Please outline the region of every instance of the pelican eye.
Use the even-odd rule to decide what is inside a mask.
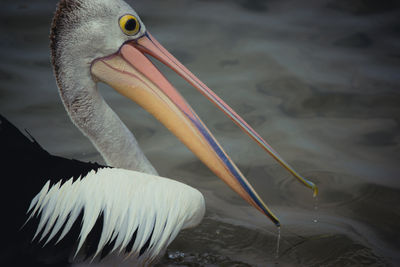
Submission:
[[[138,20],[135,16],[131,15],[124,15],[119,19],[119,23],[120,27],[125,34],[130,35],[134,35],[139,32],[140,28],[140,24]]]

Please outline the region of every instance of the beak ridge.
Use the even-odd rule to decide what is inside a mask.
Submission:
[[[260,146],[276,160],[280,164],[305,186],[313,190],[314,198],[318,193],[318,189],[315,184],[302,176],[291,167],[268,143],[227,104],[193,74],[171,54],[148,32],[144,36],[137,40],[136,47],[144,53],[149,55],[157,59],[165,64],[175,71],[179,75],[199,91],[213,103],[231,119],[236,124]]]

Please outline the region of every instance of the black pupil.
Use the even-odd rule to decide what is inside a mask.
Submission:
[[[130,19],[126,22],[125,27],[125,29],[128,31],[132,31],[136,28],[136,24],[137,24],[136,20],[132,19]]]

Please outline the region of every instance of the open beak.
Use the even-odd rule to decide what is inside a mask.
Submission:
[[[267,216],[279,227],[279,220],[268,208],[244,176],[232,161],[202,121],[185,100],[144,54],[150,55],[168,66],[198,90],[217,106],[243,130],[279,162],[285,168],[304,184],[315,191],[313,195],[317,195],[317,187],[311,182],[302,177],[296,172],[238,115],[223,101],[163,47],[147,32],[144,36],[123,45],[118,53],[94,61],[91,70],[94,77],[112,87],[120,93],[134,101],[150,113],[162,123],[176,136],[205,164],[237,193],[250,204]]]

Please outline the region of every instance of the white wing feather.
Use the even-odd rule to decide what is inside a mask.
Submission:
[[[176,181],[170,179],[129,170],[104,168],[89,173],[86,177],[75,181],[67,180],[62,186],[60,182],[50,187],[48,181],[32,202],[27,212],[31,212],[29,219],[35,215],[40,217],[39,225],[34,238],[41,232],[40,240],[47,236],[46,244],[55,237],[64,224],[63,230],[57,242],[64,238],[82,210],[83,216],[76,255],[81,248],[97,219],[103,214],[103,227],[94,258],[109,242],[116,241],[112,251],[123,252],[136,232],[136,237],[131,253],[122,256],[144,263],[152,262],[159,256],[174,239],[181,229],[192,227],[199,224],[204,215],[205,209],[204,198],[198,190]],[[149,246],[140,257],[139,252],[151,236]]]

